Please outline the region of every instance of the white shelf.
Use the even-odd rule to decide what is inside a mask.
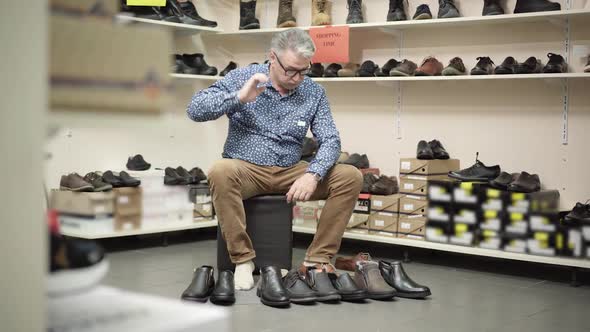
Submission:
[[[417,20],[412,20],[392,22],[381,22],[354,24],[348,25],[352,31],[359,30],[375,30],[388,31],[403,30],[419,28],[429,28],[454,27],[478,25],[510,24],[519,23],[542,22],[558,22],[569,18],[590,17],[590,9],[580,9],[578,10],[567,10],[548,12],[539,12],[519,14],[510,14],[490,16],[477,16],[443,19]],[[239,36],[250,35],[265,36],[269,37],[276,32],[284,30],[287,28],[267,28],[263,29],[243,30],[219,33],[218,36]],[[303,26],[298,28],[305,30],[316,27]],[[333,25],[337,27],[345,25]]]
[[[140,18],[124,14],[119,14],[115,17],[121,22],[135,22],[149,24],[156,26],[162,26],[166,28],[173,29],[175,33],[180,34],[186,34],[209,33],[214,33],[214,34],[223,32],[223,30],[217,27],[213,28],[209,27],[186,24],[170,22]]]
[[[590,78],[590,73],[566,73],[562,74],[523,74],[501,75],[473,75],[451,76],[421,76],[399,77],[361,77],[313,78],[311,79],[317,82],[341,83],[342,82],[392,82],[415,81],[463,81],[486,80],[526,80],[555,79],[586,79]],[[172,78],[214,81],[223,78],[220,76],[190,75],[188,74],[170,74]]]
[[[158,228],[153,228],[133,230],[123,231],[117,231],[106,233],[88,233],[69,230],[62,230],[62,235],[87,239],[97,239],[119,237],[136,235],[140,235],[169,232],[201,228],[212,227],[216,227],[218,223],[216,219],[208,221],[196,221],[190,224],[181,225],[175,224]]]
[[[365,234],[349,232],[345,232],[343,238],[361,240],[372,242],[384,243],[444,251],[471,255],[491,257],[514,260],[565,266],[584,268],[590,268],[590,260],[585,259],[558,257],[550,257],[527,254],[513,253],[499,250],[485,249],[474,247],[461,246],[443,243],[437,243],[433,242],[409,239],[388,237],[370,234]],[[293,232],[311,234],[315,234],[315,229],[293,225]]]

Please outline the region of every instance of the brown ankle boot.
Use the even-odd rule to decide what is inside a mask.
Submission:
[[[293,15],[292,10],[293,0],[280,0],[278,12],[277,27],[281,28],[294,27],[296,26],[296,20]]]
[[[312,26],[323,25],[330,25],[331,23],[330,8],[331,10],[331,2],[327,0],[312,0]]]

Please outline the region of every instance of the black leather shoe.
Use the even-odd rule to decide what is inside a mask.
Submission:
[[[400,261],[394,261],[390,262],[381,260],[379,263],[379,267],[382,275],[385,280],[391,287],[395,288],[397,292],[396,296],[407,298],[424,298],[431,295],[429,287],[418,284],[411,279],[405,272]]]
[[[434,159],[438,159],[445,160],[450,158],[448,153],[445,149],[440,141],[436,140],[431,140],[428,144],[432,150]]]
[[[106,183],[111,184],[113,188],[117,188],[125,186],[123,180],[119,177],[114,175],[112,171],[108,171],[104,172],[102,175],[102,180]]]
[[[311,289],[305,281],[301,279],[299,274],[297,270],[291,270],[282,280],[283,284],[292,303],[312,303],[317,300],[316,293],[313,289]]]
[[[393,59],[389,59],[382,67],[381,70],[381,74],[384,76],[390,76],[390,73],[392,69],[397,67],[400,63],[400,62],[395,59],[391,58]]]
[[[536,58],[537,57],[529,57],[524,63],[520,63],[516,65],[515,69],[515,73],[518,74],[528,74],[541,73],[543,69],[543,66],[541,60]]]
[[[201,266],[195,270],[192,281],[185,291],[181,294],[181,299],[189,301],[206,302],[208,298],[214,290],[215,284],[213,267],[209,266]]]
[[[306,282],[316,293],[317,301],[322,302],[332,302],[339,301],[341,298],[337,289],[333,285],[327,272],[321,269],[317,269],[316,267],[307,267],[307,271],[304,277]]]
[[[207,177],[203,171],[199,167],[195,167],[189,171],[189,174],[194,177],[197,182],[195,183],[198,183],[204,180],[207,180]]]
[[[574,207],[564,218],[564,224],[577,227],[581,226],[581,224],[590,225],[590,205],[587,200],[586,204],[583,204],[579,201]]]
[[[181,166],[179,166],[175,169],[177,174],[184,179],[189,184],[196,184],[199,182],[197,178],[190,174],[186,169]]]
[[[164,184],[167,185],[185,185],[189,184],[189,183],[188,179],[184,178],[177,173],[175,169],[170,167],[166,167],[165,171]]]
[[[129,157],[126,166],[128,170],[137,171],[141,171],[148,170],[151,166],[151,164],[147,163],[144,159],[142,155],[139,154],[132,157]]]
[[[375,71],[377,67],[373,61],[369,60],[362,62],[361,66],[356,74],[356,76],[361,77],[374,77],[375,75]]]
[[[510,173],[505,172],[501,172],[501,174],[496,178],[490,181],[490,186],[497,189],[506,190],[508,189],[508,185],[514,181],[517,177],[519,173],[508,174]]]
[[[549,61],[542,71],[545,73],[563,73],[567,72],[567,64],[565,61],[564,57],[560,55],[552,53],[548,53]]]
[[[217,74],[217,67],[209,66],[206,62],[203,54],[199,53],[193,54],[184,54],[182,55],[184,63],[193,68],[197,69],[199,75],[204,75],[213,76]]]
[[[125,187],[136,187],[140,185],[141,183],[141,181],[139,179],[131,177],[127,172],[123,171],[122,170],[119,174],[119,178],[120,178],[123,184],[122,186]]]
[[[422,140],[418,142],[417,151],[417,159],[425,160],[429,160],[434,159],[434,154],[431,147],[430,146],[426,141]]]
[[[306,74],[306,76],[314,78],[321,77],[323,77],[324,73],[324,68],[322,64],[320,63],[314,63],[311,65],[311,69],[310,72]]]
[[[228,65],[221,71],[220,76],[224,76],[232,70],[236,69],[237,67],[237,63],[230,61]]]
[[[348,159],[342,162],[342,164],[346,164],[354,166],[360,169],[363,168],[369,168],[370,164],[368,158],[366,154],[360,155],[356,153],[353,153]]]
[[[500,3],[500,0],[484,0],[484,5],[482,13],[483,16],[501,15],[505,13]]]
[[[240,1],[240,15],[239,30],[255,29],[260,29],[260,24],[259,20],[255,17],[256,5],[256,0],[253,1],[246,2],[244,1]]]
[[[334,287],[337,291],[343,301],[360,301],[364,300],[368,298],[368,293],[365,289],[360,289],[355,283],[351,276],[347,273],[343,273],[338,276],[334,273],[329,273],[328,275]]]
[[[324,73],[324,77],[338,77],[338,71],[342,69],[343,68],[342,65],[335,63],[331,63],[333,64],[328,65],[325,70]]]
[[[210,297],[210,301],[215,304],[233,304],[235,301],[235,295],[234,276],[232,271],[227,270],[219,272],[217,283],[212,293]]]
[[[553,2],[546,0],[517,0],[515,8],[514,13],[526,13],[533,12],[550,11],[554,11],[561,10],[561,6],[559,3]]]
[[[187,1],[183,2],[179,2],[180,8],[183,13],[186,17],[182,19],[183,23],[196,25],[210,27],[217,27],[217,22],[205,19],[200,16],[197,11],[194,5],[191,1]]]
[[[287,291],[284,287],[282,282],[280,269],[274,266],[267,266],[260,269],[260,279],[257,290],[257,295],[263,304],[273,307],[287,307],[290,303],[290,299]]]
[[[176,16],[173,10],[169,4],[166,4],[166,6],[162,7],[153,6],[152,9],[158,16],[159,20],[175,23],[182,23],[182,22],[178,16]]]
[[[541,185],[539,176],[536,174],[530,174],[526,172],[521,172],[518,176],[513,182],[508,185],[508,190],[510,191],[528,193],[536,192],[540,190]]]
[[[476,155],[476,163],[470,167],[459,171],[453,171],[449,172],[448,176],[462,181],[475,181],[488,182],[496,178],[500,175],[501,171],[500,166],[498,165],[488,167],[478,160],[478,152]]]

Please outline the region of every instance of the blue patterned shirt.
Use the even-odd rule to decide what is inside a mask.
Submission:
[[[209,87],[196,93],[187,108],[188,116],[193,120],[199,122],[214,120],[224,115],[229,118],[229,126],[228,135],[222,156],[225,158],[240,159],[257,165],[289,167],[300,161],[302,144],[309,128],[318,142],[319,147],[315,157],[309,165],[307,171],[316,173],[323,177],[338,159],[341,147],[340,137],[333,120],[324,88],[306,76],[298,87],[287,95],[282,97],[269,81],[263,84],[268,88],[252,102],[241,104],[237,96],[238,90],[256,73],[263,73],[269,76],[269,65],[261,64],[232,70],[226,76]]]

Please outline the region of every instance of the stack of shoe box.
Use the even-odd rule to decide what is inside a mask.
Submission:
[[[212,220],[215,214],[209,187],[207,184],[199,184],[195,185],[191,185],[189,189],[189,200],[194,203],[194,207],[193,216],[195,222]]]
[[[347,225],[347,231],[349,232],[361,234],[368,234],[370,226],[369,224],[369,220],[371,209],[371,194],[360,193],[352,214]]]
[[[417,239],[423,240],[428,234],[430,224],[426,225],[427,221],[426,215],[429,209],[429,200],[427,194],[428,184],[432,181],[446,179],[449,171],[454,171],[460,169],[460,163],[458,159],[440,160],[423,160],[411,158],[402,158],[400,161],[400,190],[401,195],[399,206],[398,237]],[[441,226],[435,223],[429,232],[438,234]],[[444,238],[438,238],[439,242],[448,242],[448,237]],[[446,225],[443,220],[442,228]]]
[[[370,213],[368,221],[369,229],[369,233],[376,235],[394,237],[398,237],[399,205],[400,199],[403,195],[397,194],[385,196],[381,195],[371,195]]]
[[[50,37],[49,64],[50,87],[49,96],[51,109],[67,109],[101,111],[152,112],[160,112],[171,100],[168,90],[171,82],[168,74],[169,56],[172,46],[172,32],[164,29],[154,29],[144,26],[132,26],[121,24],[114,19],[119,10],[120,0],[50,0],[51,14],[49,32]]]
[[[137,187],[135,188],[117,188],[113,189],[114,195],[114,212],[115,222],[114,227],[115,231],[132,230],[140,229],[142,226],[142,214],[143,210],[142,203],[142,188]]]
[[[312,229],[316,229],[318,220],[322,209],[326,201],[305,201],[307,202],[298,201],[293,207],[293,225],[300,226]]]
[[[147,171],[128,171],[130,175],[141,180],[142,196],[143,223],[142,228],[156,228],[177,225],[184,225],[191,224],[194,220],[193,215],[194,205],[189,199],[189,186],[170,186],[164,185],[164,171],[160,170],[149,170]]]
[[[77,192],[57,190],[52,190],[50,194],[49,204],[49,208],[55,210],[59,213],[59,218],[60,226],[64,232],[72,231],[76,233],[93,234],[99,234],[110,233],[115,230],[115,224],[113,216],[115,209],[115,196],[113,192]]]

